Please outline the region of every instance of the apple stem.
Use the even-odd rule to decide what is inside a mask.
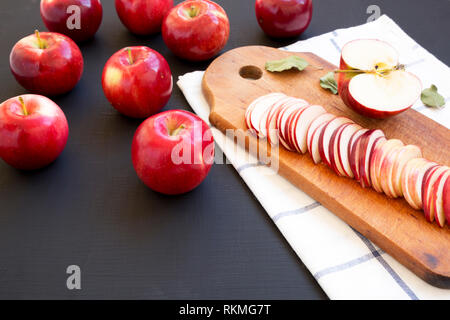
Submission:
[[[22,97],[17,98],[19,99],[20,104],[21,104],[24,115],[27,116],[29,115],[24,101]]]
[[[199,11],[197,7],[193,5],[192,5],[189,10],[188,13],[189,17],[192,18],[196,17],[198,15],[198,11]]]
[[[130,48],[127,48],[128,53],[128,57],[130,65],[133,65],[134,63],[133,56],[132,58],[132,53]]]
[[[41,49],[45,49],[45,44],[42,39],[41,40],[40,34],[38,30],[35,30],[35,34],[37,38],[38,42],[38,47]]]
[[[169,133],[171,137],[172,136],[176,136],[180,133],[179,132],[186,128],[184,124],[183,124],[177,128]]]

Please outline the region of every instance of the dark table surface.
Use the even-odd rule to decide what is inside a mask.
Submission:
[[[81,81],[71,93],[54,99],[66,113],[70,128],[69,143],[61,156],[52,166],[36,172],[19,172],[0,162],[0,298],[41,299],[55,298],[72,299],[94,298],[163,299],[327,299],[325,294],[268,217],[264,210],[230,165],[215,165],[202,185],[191,193],[175,197],[168,197],[152,192],[139,181],[132,167],[130,149],[133,134],[140,122],[122,117],[110,107],[102,92],[101,75],[105,62],[117,50],[130,45],[146,45],[162,53],[169,62],[175,79],[186,72],[207,68],[208,62],[194,64],[179,60],[166,48],[160,35],[142,38],[130,34],[118,20],[112,0],[103,0],[104,16],[102,25],[94,40],[81,45],[85,61],[85,71]],[[306,39],[336,29],[362,24],[369,16],[366,11],[369,5],[376,4],[409,34],[446,64],[450,64],[450,43],[448,39],[450,27],[450,0],[413,0],[315,0],[313,20],[309,28],[299,39]],[[26,92],[15,81],[9,70],[9,53],[16,41],[38,29],[45,30],[39,14],[39,0],[0,0],[0,102]],[[286,45],[298,39],[277,41],[267,38],[258,27],[254,14],[254,0],[218,0],[228,13],[231,24],[231,35],[226,50],[240,46],[258,44],[278,47]],[[66,267],[77,264],[81,269],[81,290],[69,291],[66,286]],[[179,89],[175,87],[171,100],[163,110],[178,108],[191,110]]]

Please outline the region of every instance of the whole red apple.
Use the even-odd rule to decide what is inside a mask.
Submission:
[[[46,97],[38,95],[29,94],[9,99],[0,105],[0,157],[8,164],[18,169],[25,170],[32,170],[41,168],[50,164],[58,157],[65,147],[68,137],[68,124],[65,116],[63,112],[56,103]]]
[[[196,61],[208,60],[217,54],[226,44],[229,37],[230,27],[228,18],[224,9],[214,2],[206,0],[192,0],[182,2],[171,10],[163,22],[162,33],[164,41],[171,51],[176,55],[187,60]]]
[[[144,121],[137,130],[133,139],[132,148],[132,161],[138,176],[149,188],[160,193],[172,195],[186,193],[197,187],[207,176],[214,160],[214,140],[210,129],[206,123],[197,116],[184,110],[171,110],[153,116]]]
[[[311,22],[313,7],[312,0],[256,0],[255,5],[255,11],[258,23],[265,33],[269,36],[278,38],[299,36],[301,34],[305,31]]]
[[[68,37],[59,33],[47,32],[40,33],[36,31],[34,35],[30,35],[17,42],[13,48],[10,55],[10,68],[17,81],[26,89],[34,93],[45,95],[57,95],[65,93],[73,89],[80,79],[83,72],[83,58],[80,50],[74,41]]]
[[[173,6],[173,0],[115,0],[115,5],[118,16],[124,25],[133,33],[140,35],[148,35],[160,32],[162,23],[164,18]]]
[[[41,16],[45,24],[49,31],[61,33],[66,35],[75,41],[78,42],[84,41],[93,37],[99,28],[102,21],[103,9],[100,0],[41,0],[40,7]]]
[[[173,86],[172,75],[168,64],[164,57],[157,52],[145,46],[123,48],[118,51],[108,60],[104,68],[102,79],[103,89],[106,97],[116,110],[127,116],[135,118],[145,118],[157,112],[164,107],[170,98]]]

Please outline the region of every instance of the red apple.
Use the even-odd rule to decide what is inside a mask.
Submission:
[[[58,157],[65,147],[68,137],[68,124],[65,116],[62,110],[51,100],[43,96],[30,94],[12,98],[0,104],[0,157],[8,164],[18,169],[25,170],[32,170],[41,168],[50,164]]]
[[[61,33],[66,35],[75,41],[78,42],[84,41],[93,37],[99,28],[102,21],[103,10],[100,0],[41,0],[40,8],[41,16],[45,24],[49,31]]]
[[[291,37],[298,36],[304,32],[311,22],[313,7],[312,0],[256,0],[255,5],[255,11],[257,20],[260,26],[266,34],[272,37]]]
[[[179,4],[170,11],[164,20],[162,28],[162,33],[164,41],[171,51],[176,55],[184,59],[195,61],[207,60],[217,55],[222,48],[226,45],[229,37],[230,27],[227,15],[223,8],[214,2],[207,0],[188,0]]]
[[[206,123],[194,114],[181,110],[171,110],[153,116],[144,121],[137,130],[133,139],[132,148],[132,161],[138,176],[148,187],[160,193],[172,195],[185,193],[197,187],[208,175],[214,159],[214,141],[210,129]]]
[[[38,93],[44,95],[57,95],[65,93],[73,89],[80,79],[83,71],[83,58],[80,50],[73,40],[66,36],[58,33],[46,32],[40,33],[36,31],[35,34],[26,37],[17,42],[13,48],[10,55],[10,68],[17,81],[26,89],[34,93]]]
[[[173,6],[173,0],[115,0],[115,5],[117,13],[121,21],[132,33],[140,35],[148,35],[160,32],[163,20],[169,11]]]
[[[395,115],[408,109],[417,101],[420,96],[422,89],[421,81],[414,75],[405,71],[399,67],[397,51],[387,43],[379,40],[369,39],[353,40],[347,44],[342,48],[340,63],[340,68],[337,79],[339,95],[347,106],[363,115],[374,118],[385,118]],[[392,70],[381,75],[374,71]]]
[[[118,51],[107,61],[103,71],[102,84],[105,95],[114,108],[124,115],[135,118],[145,118],[156,113],[164,107],[168,101],[171,95],[173,86],[172,75],[168,64],[164,57],[157,52],[145,46],[123,48]]]

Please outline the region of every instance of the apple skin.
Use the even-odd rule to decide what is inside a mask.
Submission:
[[[17,81],[26,89],[31,92],[48,96],[58,95],[66,93],[73,89],[82,76],[84,63],[81,52],[75,42],[68,37],[59,33],[47,32],[41,32],[40,37],[48,46],[44,49],[40,49],[38,43],[38,37],[34,34],[26,37],[18,41],[13,48],[10,55],[10,68]]]
[[[448,176],[446,181],[444,185],[443,192],[443,206],[445,218],[448,224],[450,225],[450,176]]]
[[[229,38],[230,26],[227,15],[223,8],[211,1],[205,0],[189,0],[181,3],[172,9],[165,18],[162,28],[162,35],[165,43],[174,54],[181,58],[192,61],[200,61],[207,60],[217,55],[226,44]],[[192,9],[194,17],[189,16]]]
[[[201,184],[209,172],[214,160],[214,140],[210,129],[206,123],[197,116],[184,110],[171,110],[150,117],[141,124],[134,135],[132,146],[132,162],[138,176],[148,187],[157,192],[169,195],[183,194],[192,190]],[[173,154],[187,159],[179,164],[178,159],[174,159]],[[182,146],[182,151],[175,149]]]
[[[408,106],[404,108],[393,111],[383,110],[385,111],[368,108],[360,103],[354,99],[349,90],[349,86],[350,82],[355,75],[347,73],[337,73],[337,77],[338,91],[339,95],[345,104],[351,109],[364,116],[377,119],[385,119],[396,115],[400,113],[405,111],[413,106],[413,105]],[[340,70],[347,70],[354,69],[346,64],[341,54],[340,63]]]
[[[173,87],[172,75],[168,64],[164,57],[157,52],[145,46],[138,46],[121,49],[112,56],[107,62],[104,68],[102,79],[102,85],[106,97],[113,107],[121,113],[129,117],[138,118],[146,118],[160,111],[167,103],[170,98]],[[131,53],[134,63],[130,64],[128,49]]]
[[[44,23],[49,31],[65,34],[76,42],[81,42],[92,38],[96,33],[101,25],[103,14],[103,9],[100,0],[41,0],[40,7],[40,12]],[[73,13],[69,11],[69,13],[67,12],[68,8],[73,5],[80,7],[80,29],[69,29],[67,25],[68,19]]]
[[[131,32],[138,35],[149,35],[157,33],[161,31],[161,27],[163,20],[169,11],[174,5],[173,0],[115,0],[115,5],[116,11],[121,21],[126,27]]]
[[[302,34],[308,27],[312,18],[313,7],[312,0],[255,0],[255,12],[258,23],[262,29],[268,36],[278,38],[294,37]]]
[[[29,94],[20,96],[23,100],[29,115],[25,115],[20,101],[18,97],[12,98],[0,104],[0,158],[13,167],[22,170],[33,170],[42,168],[53,162],[61,153],[65,148],[69,132],[67,120],[62,110],[51,100],[46,97],[38,95]]]

